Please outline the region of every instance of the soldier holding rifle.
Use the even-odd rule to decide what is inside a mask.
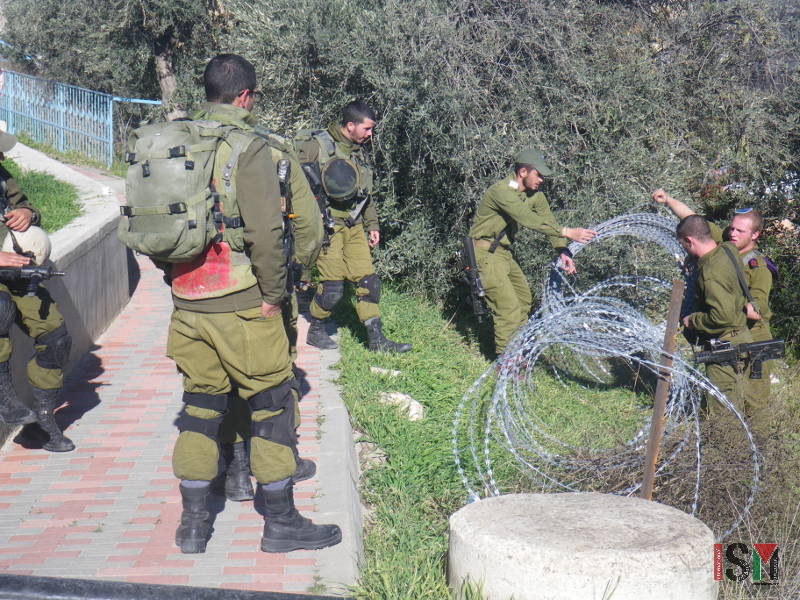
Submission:
[[[734,245],[742,263],[741,269],[745,284],[754,301],[746,304],[747,326],[754,342],[767,342],[773,339],[769,324],[772,313],[769,304],[769,296],[777,269],[771,261],[757,249],[756,245],[763,226],[763,219],[758,210],[751,208],[736,209],[730,223],[725,231],[712,223],[708,223],[712,238],[717,244],[721,244],[726,233],[730,241]],[[756,430],[767,426],[769,416],[768,409],[770,390],[770,361],[765,359],[754,363],[755,368],[748,382],[751,416],[757,420],[751,423]],[[652,197],[657,202],[666,205],[678,218],[682,219],[695,214],[686,204],[672,197],[660,188],[653,192]]]
[[[70,355],[71,341],[62,317],[47,290],[36,283],[42,279],[57,273],[41,265],[49,255],[49,244],[45,233],[38,229],[39,215],[6,169],[0,166],[0,204],[4,215],[0,223],[0,242],[4,242],[0,255],[0,355],[0,420],[10,425],[32,424],[37,422],[45,436],[43,449],[54,452],[72,451],[76,447],[61,431],[54,418],[54,410],[59,405],[58,396],[63,383],[63,370]],[[27,372],[35,400],[35,413],[22,404],[17,399],[11,378],[10,363],[12,347],[9,335],[12,326],[15,322],[34,339],[34,356],[28,363]],[[18,140],[12,135],[0,131],[0,160],[4,160],[4,153],[12,149]],[[43,239],[38,252],[25,252],[26,238],[38,235]],[[28,429],[25,434],[32,434],[34,430]]]
[[[575,267],[567,247],[568,239],[586,244],[596,233],[590,229],[561,227],[553,216],[544,193],[537,191],[544,178],[552,174],[541,153],[533,148],[521,152],[515,157],[513,173],[489,187],[477,209],[469,235],[474,246],[478,271],[485,290],[485,299],[494,316],[494,333],[496,353],[501,354],[514,334],[527,320],[532,301],[531,291],[524,274],[511,253],[511,247],[520,225],[545,234],[561,259],[566,273],[575,273]]]

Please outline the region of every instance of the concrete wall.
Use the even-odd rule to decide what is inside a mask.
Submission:
[[[64,277],[52,279],[44,284],[53,297],[65,320],[73,341],[67,373],[94,347],[94,342],[126,305],[138,281],[138,268],[132,254],[116,238],[116,227],[119,217],[118,207],[124,188],[123,182],[83,169],[68,167],[36,151],[18,144],[8,155],[24,168],[47,172],[59,179],[76,186],[84,213],[61,230],[51,235],[53,247],[51,259],[58,269],[67,273]],[[13,345],[12,368],[15,387],[21,400],[31,406],[32,398],[25,367],[33,352],[31,340],[16,325],[11,336]],[[0,446],[13,429],[0,423]]]

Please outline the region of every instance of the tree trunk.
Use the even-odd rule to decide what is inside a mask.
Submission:
[[[168,42],[164,44],[159,44],[160,50],[154,54],[155,69],[161,91],[162,106],[165,112],[165,118],[169,121],[179,118],[184,118],[188,116],[187,112],[174,104],[173,98],[177,89],[177,81],[173,70],[172,61],[172,53],[170,44]]]

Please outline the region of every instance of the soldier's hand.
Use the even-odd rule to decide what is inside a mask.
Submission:
[[[761,316],[754,308],[752,304],[749,302],[745,305],[746,318],[753,321],[757,321],[761,320]]]
[[[280,305],[273,305],[266,302],[262,300],[261,309],[261,316],[264,318],[270,317],[280,313],[281,309]]]
[[[0,267],[22,267],[28,265],[31,259],[29,257],[10,252],[4,252],[0,251]]]
[[[662,188],[658,188],[658,189],[654,191],[651,195],[653,200],[658,203],[662,204],[666,204],[670,197]]]
[[[378,245],[378,244],[380,240],[380,233],[377,231],[370,231],[369,234],[369,248],[373,248]]]
[[[33,215],[33,212],[27,208],[18,208],[8,212],[4,217],[5,224],[10,230],[23,232],[27,230],[31,224]]]
[[[581,243],[587,243],[593,239],[596,235],[596,231],[583,228],[565,228],[564,235],[569,239]]]
[[[689,328],[689,315],[683,316],[682,323],[684,327],[685,328]]]
[[[562,269],[566,274],[570,275],[576,273],[576,269],[572,257],[565,253],[560,254],[560,258],[563,264]]]

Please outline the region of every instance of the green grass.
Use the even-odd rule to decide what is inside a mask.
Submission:
[[[444,320],[438,308],[385,286],[380,303],[385,334],[393,340],[414,343],[414,350],[404,356],[369,352],[365,348],[366,335],[350,303],[342,303],[334,317],[338,320],[341,352],[339,383],[354,426],[364,441],[375,443],[386,454],[386,461],[363,472],[361,483],[362,500],[371,508],[371,519],[365,531],[365,560],[352,595],[360,600],[450,599],[446,578],[448,517],[466,503],[466,492],[456,470],[451,448],[451,429],[456,408],[468,387],[490,364],[480,353],[475,329],[456,328],[454,319]],[[536,391],[529,400],[542,425],[563,440],[596,449],[609,448],[638,429],[650,409],[650,392],[646,382],[636,391],[619,387],[612,381],[587,387],[572,383],[565,386],[544,371],[535,371]],[[507,452],[494,441],[491,446],[494,474],[503,491],[530,491],[531,484]],[[382,391],[407,393],[425,406],[425,419],[410,423],[396,408],[377,402]],[[782,494],[789,487],[786,503],[797,506],[797,469],[784,462],[789,477],[767,491],[768,506],[785,505]],[[397,378],[370,372],[371,365],[401,371]],[[800,423],[796,400],[790,400],[794,416],[785,422]],[[761,516],[756,513],[742,528],[760,526]],[[791,535],[800,536],[800,519],[795,516]],[[478,587],[463,591],[469,598],[480,599]],[[623,371],[618,379],[631,380]],[[779,539],[788,539],[785,530]]]
[[[41,214],[41,227],[49,233],[56,231],[61,228],[81,214],[81,207],[78,201],[78,194],[74,186],[56,179],[50,175],[36,171],[22,171],[19,166],[10,159],[6,159],[2,165],[9,171],[29,200]]]
[[[121,160],[119,156],[114,156],[111,168],[107,167],[106,163],[93,160],[76,151],[61,152],[54,147],[47,144],[35,141],[29,136],[23,132],[17,132],[15,135],[21,143],[27,146],[43,153],[50,157],[65,163],[69,164],[89,166],[120,177],[125,178],[127,170],[127,164]]]

